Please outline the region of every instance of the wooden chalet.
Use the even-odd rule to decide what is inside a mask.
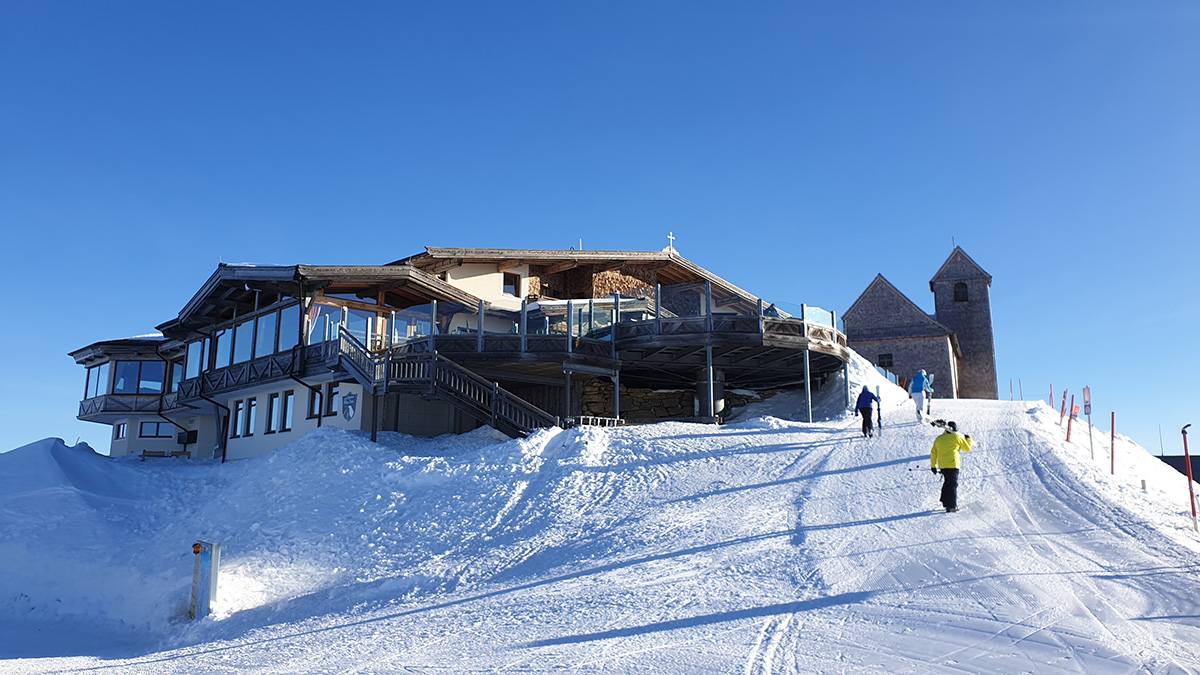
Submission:
[[[371,432],[398,431],[419,435],[462,432],[486,423],[516,437],[541,427],[585,422],[584,384],[595,379],[606,381],[609,393],[598,418],[605,423],[666,417],[717,420],[724,414],[724,389],[767,389],[794,386],[817,387],[845,367],[849,353],[835,316],[813,307],[790,315],[679,256],[672,248],[659,252],[428,248],[422,253],[381,266],[221,265],[175,317],[159,326],[160,336],[100,342],[70,353],[89,372],[78,418],[114,426],[111,454],[240,458],[262,454],[324,424]],[[694,390],[693,410],[667,415],[630,408],[629,390]]]

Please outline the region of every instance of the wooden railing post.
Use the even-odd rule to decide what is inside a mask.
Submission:
[[[573,312],[572,301],[568,299],[566,307],[566,322],[567,344],[566,350],[568,354],[573,352],[572,338],[574,330],[573,325]]]
[[[430,307],[430,315],[431,319],[429,333],[429,352],[432,354],[436,353],[436,345],[434,336],[436,332],[437,320],[437,300],[431,300]]]
[[[655,289],[655,334],[657,335],[661,334],[661,284],[656,284]]]
[[[525,353],[527,350],[527,321],[528,303],[526,298],[523,298],[521,306],[520,325],[520,349],[521,353]]]
[[[484,325],[484,303],[482,299],[478,303],[477,328],[477,352],[482,354],[484,347],[484,341],[483,337]]]

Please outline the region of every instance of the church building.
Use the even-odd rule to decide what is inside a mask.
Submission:
[[[940,398],[964,398],[997,399],[998,394],[993,331],[990,304],[991,276],[958,246],[928,282],[935,301],[935,315],[928,315],[879,273],[842,317],[849,347],[900,379],[908,379],[922,369],[934,377],[934,396]]]

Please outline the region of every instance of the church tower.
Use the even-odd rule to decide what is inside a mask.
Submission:
[[[935,320],[954,331],[961,351],[961,359],[959,371],[959,396],[965,398],[998,399],[993,329],[990,305],[990,288],[992,277],[970,258],[959,246],[952,253],[930,281],[930,288],[935,297]]]

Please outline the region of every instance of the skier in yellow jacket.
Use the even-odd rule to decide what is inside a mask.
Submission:
[[[960,451],[970,452],[973,444],[969,435],[964,436],[957,434],[957,426],[954,421],[945,422],[944,432],[934,441],[931,452],[931,469],[934,474],[938,473],[940,468],[943,478],[943,483],[940,500],[947,512],[954,512],[958,510],[957,503],[957,493],[958,477],[960,466]]]

